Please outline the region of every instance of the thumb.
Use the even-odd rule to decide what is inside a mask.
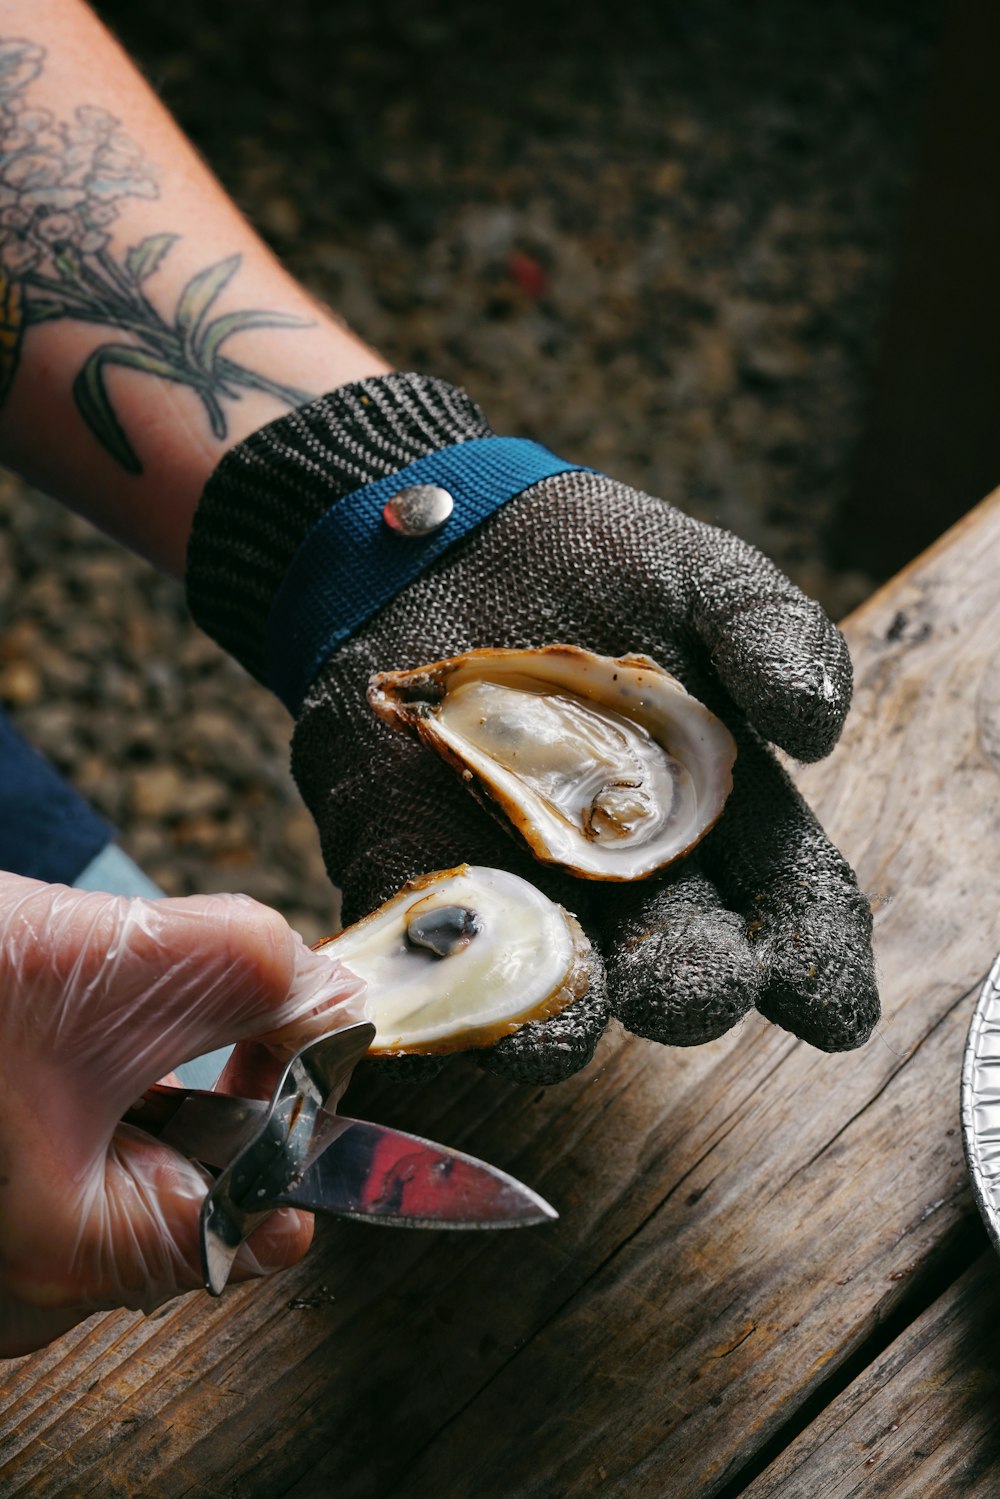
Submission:
[[[85,1080],[91,1095],[106,1101],[112,1124],[143,1089],[181,1062],[227,1043],[277,1032],[325,1030],[363,1018],[364,983],[335,960],[313,954],[278,913],[240,894],[166,900],[111,900],[112,931],[104,944],[103,961],[85,989],[85,1015],[78,1010],[72,1067]]]

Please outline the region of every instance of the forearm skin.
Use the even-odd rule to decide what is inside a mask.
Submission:
[[[387,371],[388,366],[297,284],[248,225],[123,51],[82,0],[8,0],[0,5],[0,461],[79,511],[163,568],[181,577],[192,516],[204,483],[225,451],[281,412],[344,383]]]

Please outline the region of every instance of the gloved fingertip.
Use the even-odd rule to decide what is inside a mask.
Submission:
[[[558,1036],[550,1036],[531,1031],[530,1025],[490,1047],[477,1053],[476,1060],[482,1070],[506,1081],[528,1086],[547,1086],[564,1081],[583,1069],[592,1059],[599,1039],[607,1024],[606,1014],[598,1027],[585,1026],[566,1031]]]
[[[79,1266],[87,1266],[86,1277],[94,1306],[126,1306],[148,1312],[177,1295],[200,1285],[199,1215],[212,1178],[203,1168],[136,1126],[120,1124],[110,1141],[101,1180],[103,1190],[90,1196],[90,1210],[80,1228],[76,1255]]]
[[[261,1225],[239,1249],[234,1263],[231,1280],[240,1280],[274,1274],[291,1266],[303,1258],[311,1244],[314,1232],[313,1215],[291,1208],[277,1210]]]
[[[845,638],[816,602],[795,590],[790,597],[745,600],[722,619],[715,615],[702,626],[714,668],[731,696],[761,735],[801,761],[814,761],[830,753],[840,735],[852,700],[853,670]]]
[[[549,1085],[564,1080],[578,1072],[590,1062],[608,1023],[609,1013],[605,967],[596,950],[592,950],[589,957],[590,975],[588,991],[556,1014],[545,1019],[531,1021],[500,1041],[476,1053],[476,1059],[483,1070],[510,1081],[527,1085]]]
[[[308,1042],[327,1034],[332,1030],[368,1019],[366,982],[339,961],[332,952],[311,951],[295,933],[293,968],[283,1003],[275,1012],[273,1028],[257,1034],[254,1039],[282,1052],[297,1050]]]
[[[365,981],[341,963],[337,957],[335,948],[311,950],[299,936],[295,933],[294,967],[292,986],[306,992],[325,993],[345,1002],[357,999],[359,1007],[363,1000],[366,987]]]
[[[213,1091],[239,1096],[265,1099],[272,1095],[287,1066],[287,1058],[279,1054],[277,1049],[247,1040],[235,1046],[215,1084]]]
[[[767,942],[767,978],[756,1007],[768,1019],[826,1053],[860,1048],[870,1037],[882,1014],[870,941],[871,919],[867,910],[823,902],[799,913],[792,928],[780,935],[774,934]]]
[[[716,909],[687,916],[684,922],[664,929],[651,928],[626,936],[609,956],[609,985],[612,1011],[627,1029],[644,1038],[675,1046],[694,1046],[717,1038],[732,1029],[753,1007],[760,985],[760,967],[742,931],[742,923],[731,913]]]
[[[840,1005],[830,996],[816,989],[805,994],[801,988],[770,988],[756,1006],[764,1018],[797,1036],[819,1050],[829,1053],[848,1051],[861,1048],[870,1038],[881,1015],[878,987],[872,981],[855,990],[848,1005]]]

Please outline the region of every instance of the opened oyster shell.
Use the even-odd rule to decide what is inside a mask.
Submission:
[[[585,878],[622,881],[646,878],[690,851],[719,818],[731,787],[736,745],[726,726],[649,657],[635,655],[616,659],[557,644],[537,650],[479,650],[412,670],[378,673],[371,678],[367,698],[375,713],[390,725],[419,737],[450,764],[485,805],[502,813],[538,859]]]
[[[553,1016],[584,995],[590,984],[592,952],[576,919],[524,880],[506,871],[464,865],[415,879],[378,910],[317,947],[366,980],[368,1017],[377,1026],[370,1055],[437,1054],[489,1046],[531,1021]]]

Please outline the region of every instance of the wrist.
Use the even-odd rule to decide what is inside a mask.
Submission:
[[[266,680],[266,623],[274,598],[300,546],[323,515],[348,495],[404,469],[433,451],[493,435],[484,417],[467,395],[442,381],[408,373],[362,380],[338,389],[266,425],[225,454],[207,482],[194,517],[187,553],[188,601],[196,621],[261,680]]]
[[[468,395],[442,381],[417,374],[396,374],[362,381],[337,390],[261,428],[225,456],[209,480],[196,513],[188,551],[187,592],[195,620],[279,696],[295,717],[321,667],[352,635],[504,505],[552,477],[579,468],[526,439],[495,436]],[[441,507],[430,515],[413,513],[429,495]]]

